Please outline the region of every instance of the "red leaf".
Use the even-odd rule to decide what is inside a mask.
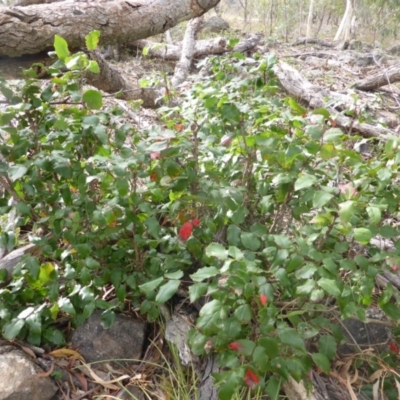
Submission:
[[[196,218],[194,220],[193,218],[191,222],[193,226],[197,228],[197,226],[198,228],[200,224],[200,220]]]
[[[181,240],[185,241],[191,236],[193,228],[192,222],[190,221],[188,221],[183,224],[179,231],[179,236]]]
[[[228,347],[228,348],[232,350],[237,351],[239,350],[239,343],[237,342],[233,342],[229,344]]]
[[[265,306],[267,303],[268,299],[266,295],[264,294],[260,294],[259,297],[260,301],[262,306]]]
[[[260,381],[259,377],[251,370],[249,369],[247,369],[245,373],[245,375],[244,380],[246,384],[250,389],[254,389],[255,387]]]
[[[150,175],[150,180],[153,181],[157,181],[157,174],[156,172],[152,172]]]
[[[395,354],[399,354],[399,347],[396,343],[392,342],[389,342],[388,346],[391,352]]]

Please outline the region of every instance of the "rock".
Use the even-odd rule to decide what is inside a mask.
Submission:
[[[137,360],[141,357],[144,344],[147,325],[132,318],[117,314],[115,324],[110,328],[106,329],[101,321],[101,311],[95,311],[91,317],[81,326],[76,329],[72,337],[72,345],[79,349],[79,353],[89,362],[116,360],[117,364],[126,364],[128,359]],[[122,363],[117,360],[124,360]]]
[[[219,33],[230,28],[228,22],[221,18],[217,16],[213,16],[205,21],[204,23],[203,30],[208,30],[215,33]]]
[[[144,394],[138,387],[132,385],[128,385],[127,387],[122,389],[117,395],[116,397],[117,399],[128,400],[143,400],[145,399]]]
[[[0,347],[0,400],[50,400],[55,394],[57,389],[50,377],[40,377],[36,375],[44,372],[39,366],[34,363],[29,355],[14,346],[6,345]]]
[[[373,349],[375,353],[379,353],[388,349],[388,343],[391,339],[391,333],[389,328],[379,322],[381,321],[364,323],[356,319],[347,319],[342,321],[342,329],[343,335],[347,343],[338,347],[338,354],[342,356],[358,353],[360,350]]]

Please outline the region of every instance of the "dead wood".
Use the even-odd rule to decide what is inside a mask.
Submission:
[[[332,118],[339,127],[343,128],[350,133],[354,131],[358,132],[363,136],[368,138],[373,137],[381,138],[391,134],[395,134],[395,132],[389,129],[380,126],[357,122],[358,120],[342,115],[340,112],[354,108],[354,100],[352,96],[329,90],[312,84],[306,79],[295,69],[281,61],[274,66],[274,71],[285,90],[291,95],[309,104],[312,109],[323,108],[327,109],[331,113]]]
[[[180,56],[181,56],[182,44],[178,44],[174,45],[155,42],[145,39],[134,41],[133,46],[139,49],[147,48],[150,56],[167,60],[179,60]],[[221,54],[227,51],[227,39],[223,37],[219,37],[208,40],[200,40],[196,41],[193,56],[193,58],[197,58],[201,56],[216,54]]]
[[[91,57],[99,64],[100,70],[99,74],[88,73],[87,78],[87,82],[93,86],[99,89],[112,94],[118,93],[119,97],[125,100],[141,100],[143,101],[142,105],[147,108],[157,108],[157,99],[162,96],[161,92],[154,89],[142,88],[137,84],[125,79],[123,71],[121,71],[107,62],[101,54],[99,50],[97,50],[91,53]]]
[[[321,39],[310,37],[303,37],[305,38],[300,38],[295,41],[295,42],[290,45],[292,46],[296,46],[306,44],[317,44],[324,47],[328,47],[332,48],[337,46],[339,44],[337,43],[329,42]]]
[[[260,33],[256,33],[249,36],[245,39],[241,41],[234,47],[232,51],[235,52],[239,52],[244,53],[251,50],[259,44],[264,34]]]
[[[374,75],[368,77],[355,83],[354,86],[357,89],[365,91],[369,91],[377,89],[383,86],[388,85],[400,81],[400,63],[398,63],[374,74]]]
[[[0,260],[0,270],[5,269],[7,272],[8,277],[6,278],[8,282],[11,278],[12,274],[15,267],[21,260],[24,255],[29,253],[33,253],[38,247],[37,245],[31,243],[15,250],[10,253]],[[1,283],[0,287],[3,285]]]
[[[182,48],[182,53],[180,59],[175,68],[174,75],[171,80],[172,87],[176,88],[179,85],[185,81],[189,73],[190,68],[193,58],[194,51],[197,32],[199,31],[204,21],[202,17],[192,19],[189,23],[186,30]]]
[[[65,1],[58,3],[32,5],[25,7],[5,7],[0,9],[0,55],[15,57],[27,54],[33,54],[53,48],[54,34],[62,36],[68,43],[70,48],[81,48],[85,46],[85,36],[94,29],[101,31],[100,45],[130,43],[135,40],[146,38],[166,31],[180,22],[200,16],[218,4],[220,0],[155,0],[150,2],[146,0],[106,1],[99,0],[95,2],[74,1],[76,2]]]
[[[207,40],[200,40],[195,42],[194,47],[193,58],[198,58],[203,56],[223,54],[229,51],[240,52],[245,52],[251,50],[258,45],[262,37],[260,34],[254,34],[243,40],[233,48],[228,48],[228,40],[223,37],[219,37]],[[133,44],[134,47],[141,49],[147,48],[148,52],[150,56],[172,61],[180,59],[183,43],[174,45],[155,42],[144,39],[141,40],[137,40]]]

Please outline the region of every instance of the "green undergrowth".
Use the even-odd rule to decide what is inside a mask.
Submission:
[[[333,312],[343,318],[356,317],[365,321],[365,310],[374,302],[375,276],[383,269],[398,270],[400,252],[396,222],[399,212],[399,138],[389,136],[385,142],[374,144],[374,155],[366,159],[356,148],[363,140],[340,130],[326,108],[310,112],[291,98],[283,98],[273,70],[275,57],[254,55],[255,63],[248,64],[246,57],[238,53],[203,61],[210,73],[196,82],[182,97],[180,105],[160,109],[162,124],[142,131],[124,122],[121,109],[104,107],[102,93],[84,85],[86,73],[96,73],[99,67],[83,53],[70,54],[63,38],[55,37],[55,63],[47,69],[52,78],[46,83],[36,80],[34,67],[26,72],[26,79],[21,88],[13,88],[1,81],[0,88],[8,103],[0,114],[1,153],[6,161],[0,163],[2,183],[6,183],[5,195],[0,199],[0,211],[3,216],[16,210],[18,230],[1,230],[0,243],[10,251],[26,240],[39,246],[40,252],[24,256],[9,282],[4,269],[0,273],[3,284],[0,290],[0,325],[4,339],[20,338],[35,344],[63,345],[65,341],[58,317],[68,316],[73,326],[83,323],[95,309],[101,309],[104,325],[111,326],[117,313],[136,308],[151,322],[159,318],[159,304],[169,303],[179,289],[187,290],[191,302],[204,301],[195,329],[190,332],[190,345],[196,355],[216,354],[222,372],[215,374],[221,399],[230,399],[240,387],[266,394],[276,400],[286,379],[306,380],[312,367],[328,375],[343,337],[339,325],[334,323]],[[386,365],[384,389],[391,400],[397,397],[392,370],[399,350],[395,342],[384,353],[361,363],[368,374]],[[394,322],[400,319],[397,291],[390,284],[380,293],[377,304]],[[374,238],[392,239],[395,245],[391,252],[382,251],[370,240]],[[97,46],[98,34],[86,37],[89,51]]]

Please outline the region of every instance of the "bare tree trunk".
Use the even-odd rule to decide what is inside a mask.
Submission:
[[[340,39],[342,36],[345,41],[349,39],[350,35],[351,23],[353,17],[354,9],[354,0],[347,0],[346,3],[346,9],[343,17],[337,32],[334,39],[335,41]]]
[[[191,19],[200,16],[219,3],[220,0],[154,0],[150,2],[145,0],[107,1],[99,0],[95,2],[73,2],[65,1],[58,3],[33,5],[25,7],[6,7],[0,9],[0,54],[14,57],[26,54],[33,54],[53,48],[54,34],[62,36],[68,43],[71,48],[80,48],[84,46],[86,34],[95,29],[101,31],[100,45],[104,45],[120,43],[130,43],[135,40],[149,37],[164,32],[182,21]]]
[[[307,37],[311,37],[311,29],[313,13],[314,4],[314,0],[310,0],[309,10],[307,23],[306,36]]]

